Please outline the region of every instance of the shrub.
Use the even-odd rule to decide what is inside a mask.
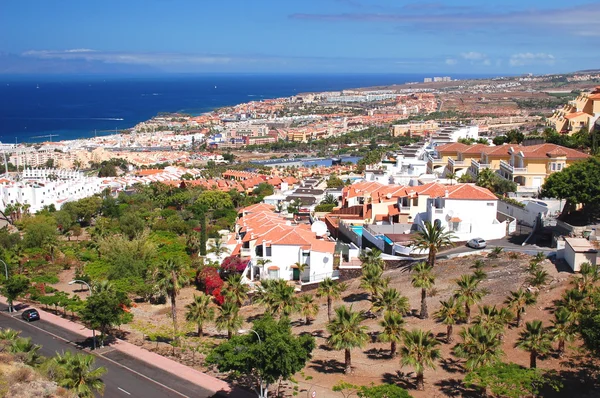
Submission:
[[[31,279],[32,282],[38,283],[55,284],[59,282],[59,278],[55,275],[51,274],[40,274],[42,275],[33,276]]]
[[[31,369],[23,367],[19,367],[10,374],[10,379],[12,383],[24,383],[29,382],[33,380],[34,375]]]

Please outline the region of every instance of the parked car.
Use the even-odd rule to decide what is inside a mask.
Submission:
[[[487,246],[487,242],[484,239],[480,238],[475,238],[470,240],[469,240],[466,245],[469,247],[476,249],[482,249],[486,247]]]
[[[39,320],[40,318],[39,312],[35,309],[28,309],[24,311],[23,310],[22,317],[23,319],[29,322],[36,320]]]

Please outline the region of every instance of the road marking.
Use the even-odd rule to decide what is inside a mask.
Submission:
[[[145,375],[102,355],[99,355],[91,351],[90,354],[99,357],[133,373],[166,389],[182,397],[186,398],[190,398],[190,397],[151,378]],[[13,318],[23,323],[41,331],[47,334],[68,344],[76,344],[76,343],[55,334],[32,324],[23,320],[17,318]],[[9,315],[2,313],[3,316],[9,316]]]
[[[119,387],[118,386],[118,390],[119,390],[127,394],[127,395],[131,395],[131,393],[127,392],[127,391]]]

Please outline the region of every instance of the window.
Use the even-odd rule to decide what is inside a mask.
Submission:
[[[551,166],[552,171],[556,171],[556,165],[557,167],[556,163],[552,163]]]
[[[268,271],[269,279],[279,279],[279,269],[269,269]]]
[[[558,163],[557,166],[557,170],[559,171],[563,168],[563,164],[562,163]]]
[[[493,202],[489,202],[488,201],[487,206],[494,206],[494,203]]]

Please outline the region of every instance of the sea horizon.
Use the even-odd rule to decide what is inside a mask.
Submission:
[[[219,108],[257,100],[292,96],[306,92],[336,91],[345,89],[420,82],[426,77],[448,75],[443,73],[367,73],[363,74],[347,73],[334,74],[328,73],[226,73],[198,74],[179,73],[175,74],[139,75],[100,75],[86,74],[54,75],[50,74],[0,75],[0,141],[4,143],[28,143],[71,140],[111,134],[132,127],[162,112],[199,115]],[[490,75],[463,74],[449,76],[458,80],[490,78]]]

